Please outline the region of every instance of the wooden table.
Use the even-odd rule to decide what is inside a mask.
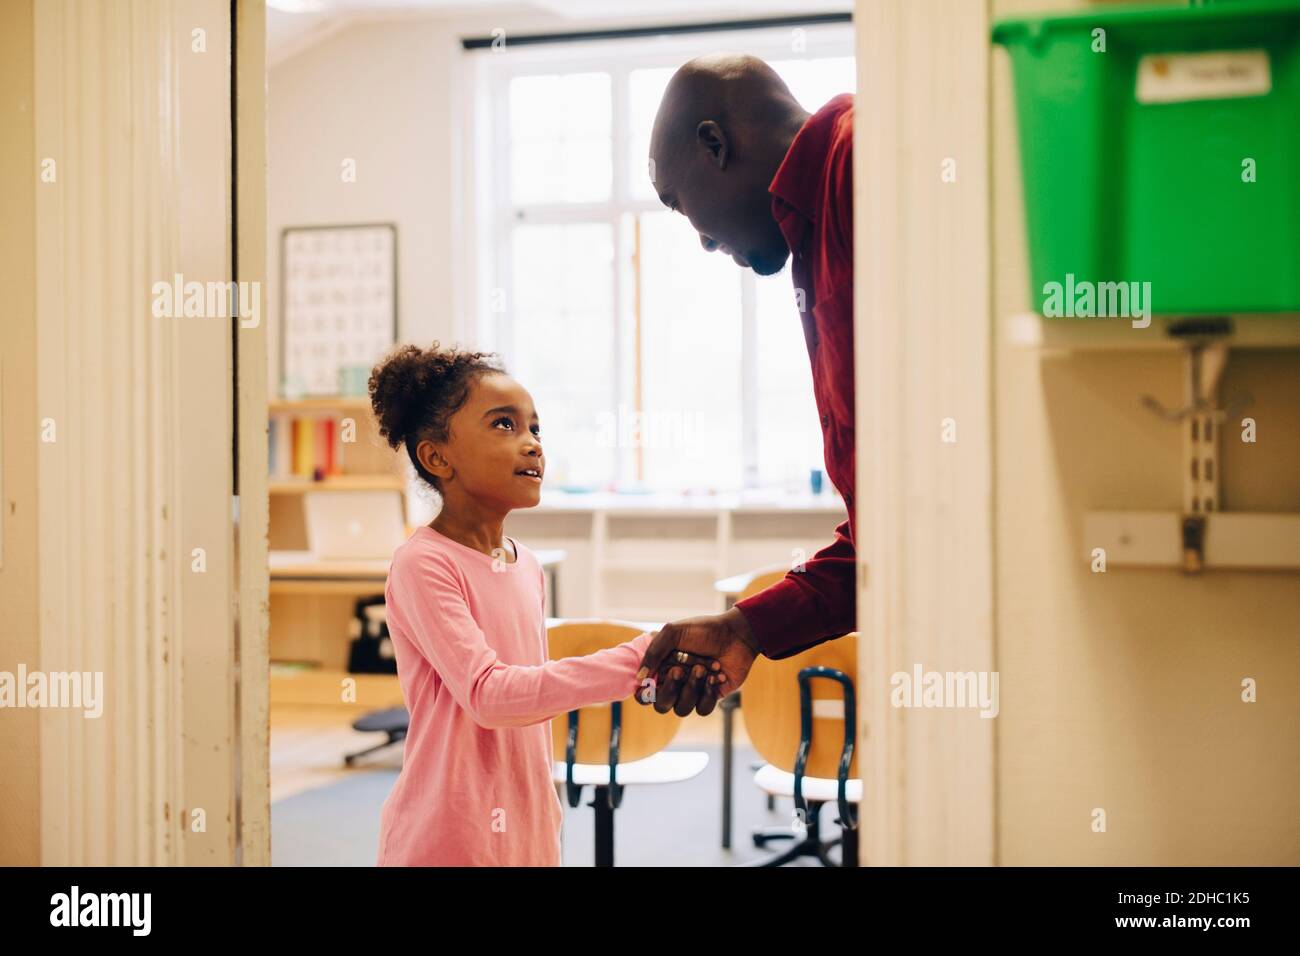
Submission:
[[[351,618],[353,604],[357,598],[383,594],[390,564],[388,559],[356,560],[322,560],[306,551],[271,551],[268,557],[271,603],[271,646],[276,660],[309,661],[325,667],[344,668],[347,660],[346,635],[347,620]],[[547,580],[548,599],[553,613],[558,601],[557,575],[559,566],[567,556],[562,549],[535,549],[534,553],[543,567]]]
[[[324,560],[316,558],[308,551],[270,551],[268,557],[271,594],[327,594],[352,593],[371,585],[377,585],[381,591],[388,575],[390,563],[388,559],[351,559]],[[563,549],[542,549],[534,551],[547,576],[551,615],[558,617],[556,578],[559,566],[568,555]]]

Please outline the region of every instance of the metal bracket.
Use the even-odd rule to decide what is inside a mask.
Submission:
[[[1189,339],[1186,356],[1185,403],[1180,409],[1169,409],[1149,394],[1142,396],[1142,403],[1164,420],[1181,424],[1184,430],[1183,453],[1183,521],[1182,538],[1183,569],[1190,574],[1199,574],[1204,566],[1205,525],[1204,514],[1220,509],[1220,494],[1218,440],[1219,425],[1251,402],[1247,392],[1236,395],[1227,408],[1218,408],[1218,389],[1228,358],[1228,343],[1220,339],[1204,336]]]

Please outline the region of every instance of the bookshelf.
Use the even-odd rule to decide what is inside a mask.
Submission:
[[[391,489],[400,496],[405,514],[407,490],[401,458],[381,439],[366,396],[342,396],[330,398],[276,399],[268,402],[270,452],[268,545],[271,551],[306,552],[308,547],[304,497],[307,491],[347,492]],[[353,605],[358,598],[383,592],[383,582],[372,573],[341,576],[336,568],[316,570],[302,564],[272,570],[269,603],[269,653],[273,662],[295,662],[317,675],[316,681],[292,680],[292,687],[315,690],[315,703],[338,703],[340,679],[345,676]],[[311,429],[311,462],[293,460],[293,421]],[[387,675],[361,675],[399,701],[396,677]],[[331,448],[320,448],[317,441],[323,437],[333,443]],[[273,679],[273,698],[282,682]],[[282,442],[291,442],[288,455]]]
[[[406,483],[398,454],[386,446],[375,424],[367,396],[341,396],[332,398],[276,399],[269,402],[270,466],[268,489],[270,498],[269,543],[270,550],[306,551],[308,547],[303,497],[307,491],[365,491],[391,489],[401,495],[405,514]]]

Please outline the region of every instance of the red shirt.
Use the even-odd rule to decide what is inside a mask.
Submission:
[[[821,423],[827,476],[844,499],[849,517],[835,529],[835,541],[804,562],[803,570],[792,570],[776,585],[737,603],[765,656],[777,660],[856,629],[856,565],[853,497],[855,485],[853,309],[853,200],[852,177],[853,95],[845,94],[835,97],[810,117],[798,132],[769,187],[773,213],[790,247],[792,277],[811,364],[814,392]]]

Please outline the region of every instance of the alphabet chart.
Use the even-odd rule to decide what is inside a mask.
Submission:
[[[349,366],[371,367],[395,342],[397,309],[396,268],[396,227],[390,223],[369,225],[285,228],[282,235],[281,280],[281,358],[282,388],[306,396],[331,396],[341,394],[340,369]]]

